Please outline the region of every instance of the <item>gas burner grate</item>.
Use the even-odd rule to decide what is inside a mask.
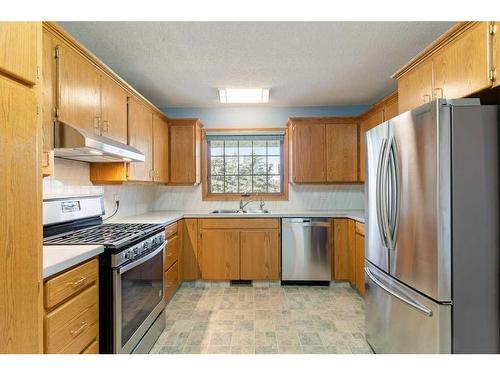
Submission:
[[[120,244],[129,242],[142,237],[151,232],[162,228],[162,226],[157,224],[130,224],[110,223],[66,233],[44,239],[44,245],[76,245],[95,244],[111,246],[119,246]]]

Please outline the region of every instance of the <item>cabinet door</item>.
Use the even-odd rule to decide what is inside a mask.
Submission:
[[[258,230],[253,231],[244,231],[240,232],[241,246],[240,250],[241,264],[241,280],[280,280],[280,257],[279,234],[277,230],[264,231]]]
[[[487,22],[479,22],[441,50],[433,57],[434,85],[434,96],[438,98],[444,98],[451,99],[464,97],[483,89],[491,86],[491,82],[489,78],[488,63],[488,41],[489,35]]]
[[[168,149],[169,141],[168,127],[166,121],[157,114],[153,114],[153,158],[154,180],[155,182],[166,183],[168,182],[168,162],[169,158]]]
[[[179,262],[175,262],[165,273],[164,278],[165,289],[164,296],[167,303],[173,296],[178,288],[180,284]]]
[[[37,34],[39,31],[40,23],[34,22],[0,22],[0,70],[22,81],[31,85],[35,85],[37,78],[37,48],[38,39]]]
[[[355,122],[348,124],[326,124],[326,156],[327,178],[327,182],[356,182],[358,178],[358,126]]]
[[[356,224],[354,220],[348,220],[348,238],[347,242],[348,246],[348,265],[349,263],[348,279],[352,287],[355,287],[356,283],[356,248],[355,237],[356,231],[355,226]]]
[[[423,62],[412,70],[403,75],[398,81],[398,105],[400,114],[417,107],[431,100],[433,87],[433,64],[431,58]]]
[[[182,233],[181,237],[182,249],[182,255],[183,277],[184,280],[196,280],[200,278],[201,273],[199,265],[198,252],[198,219],[183,219],[181,222],[181,227]]]
[[[0,353],[40,353],[42,349],[42,294],[38,287],[42,280],[42,252],[41,243],[42,237],[41,196],[40,143],[40,129],[37,125],[35,90],[0,76],[0,192],[0,286]]]
[[[365,278],[364,265],[365,251],[365,247],[364,240],[365,242],[365,237],[356,232],[355,237],[355,241],[356,263],[356,273],[355,277],[356,281],[356,288],[362,296],[365,292]]]
[[[56,60],[57,68],[57,105],[59,109],[58,120],[63,122],[100,135],[100,76],[96,68],[87,61],[71,48],[62,43],[57,43],[58,55]]]
[[[292,181],[296,183],[321,183],[326,182],[326,145],[325,124],[321,123],[312,123],[308,124],[297,124],[292,125],[292,144],[293,170]]]
[[[366,134],[367,131],[383,122],[383,110],[377,109],[363,117],[360,126],[359,135],[360,133],[359,152],[359,181],[363,182],[365,179],[365,168]]]
[[[334,219],[333,224],[334,256],[334,280],[349,280],[350,278],[349,244],[349,219]]]
[[[121,87],[106,75],[102,74],[101,77],[101,133],[102,135],[123,143],[127,143],[127,101],[128,93]]]
[[[152,112],[144,105],[135,99],[131,98],[128,105],[129,117],[129,144],[145,154],[145,162],[133,162],[129,164],[128,179],[132,181],[152,181]]]
[[[173,125],[169,125],[169,130],[170,166],[170,177],[169,182],[173,184],[193,184],[197,183],[197,143],[197,126],[194,124]]]
[[[500,22],[493,22],[494,26],[496,27],[496,31],[492,39],[492,47],[493,57],[492,66],[495,77],[493,84],[495,87],[500,85]]]
[[[201,238],[200,260],[201,262],[201,275],[203,280],[236,280],[240,279],[240,235],[238,230],[203,230]]]

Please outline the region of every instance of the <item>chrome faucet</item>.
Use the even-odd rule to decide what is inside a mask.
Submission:
[[[255,200],[251,199],[244,202],[243,199],[243,198],[247,198],[251,196],[247,194],[243,194],[245,195],[241,195],[241,198],[239,204],[239,210],[244,210],[244,209],[249,203],[257,201],[258,200]],[[265,203],[261,198],[260,200],[260,210],[262,211],[264,208]]]

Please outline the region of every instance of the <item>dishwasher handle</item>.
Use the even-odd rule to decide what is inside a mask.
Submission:
[[[297,222],[282,222],[282,226],[285,227],[325,227],[330,228],[331,224],[328,222],[312,221],[308,220],[310,221],[303,220],[305,221]]]

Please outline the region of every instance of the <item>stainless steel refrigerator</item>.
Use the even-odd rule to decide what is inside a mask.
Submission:
[[[499,353],[499,347],[499,116],[500,106],[481,106],[476,98],[449,101],[437,100],[400,115],[368,131],[366,135],[366,177],[365,194],[367,214],[365,250],[365,269],[366,291],[365,301],[367,341],[376,353]]]

